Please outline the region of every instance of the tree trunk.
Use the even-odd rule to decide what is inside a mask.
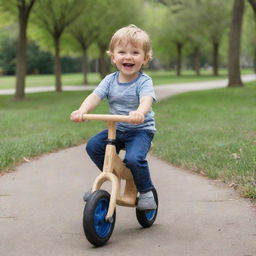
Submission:
[[[55,81],[55,88],[56,92],[61,92],[62,90],[61,74],[61,70],[60,53],[60,38],[59,36],[55,36],[54,39],[55,54],[54,59],[54,63]]]
[[[18,39],[16,67],[16,87],[15,98],[16,100],[20,100],[24,99],[25,95],[25,87],[26,67],[26,57],[27,41],[27,37],[26,33],[27,27],[28,18],[27,14],[22,12],[22,10],[19,10],[19,32]]]
[[[232,14],[231,31],[230,29],[229,46],[228,67],[228,87],[236,87],[243,86],[242,79],[241,81],[240,66],[240,46],[241,36],[242,22],[244,10],[244,0],[234,0],[234,4]]]
[[[256,0],[248,0],[254,12],[255,15],[256,13]]]
[[[84,85],[87,85],[88,83],[88,79],[87,75],[88,71],[88,62],[87,53],[87,49],[85,48],[83,48],[82,66],[83,80]]]
[[[101,50],[100,52],[99,63],[99,72],[102,79],[108,74],[108,70],[106,61],[105,56],[105,50]]]
[[[176,75],[179,76],[181,75],[182,58],[182,50],[183,44],[178,42],[177,44],[176,42],[177,56],[177,60],[176,71]]]
[[[213,74],[214,76],[218,76],[219,74],[218,70],[219,56],[219,43],[213,42]]]
[[[256,0],[248,0],[253,10],[254,14],[254,22],[256,25]],[[253,64],[253,68],[255,74],[256,72],[256,47],[254,47],[254,53]]]
[[[253,65],[253,68],[255,74],[256,72],[256,46],[254,49]]]
[[[24,99],[25,95],[25,82],[27,65],[26,62],[27,56],[26,52],[27,48],[27,27],[30,13],[36,0],[32,0],[26,3],[26,1],[22,0],[24,1],[18,1],[17,5],[18,9],[19,30],[18,41],[16,57],[16,83],[15,98],[16,100],[20,100]]]
[[[200,51],[198,47],[195,47],[194,50],[194,69],[196,73],[197,77],[198,76],[202,75],[200,73]]]
[[[100,54],[99,61],[99,72],[102,79],[107,75],[107,70],[106,66],[105,57],[101,55]]]

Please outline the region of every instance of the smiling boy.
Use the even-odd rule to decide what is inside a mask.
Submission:
[[[130,123],[117,123],[117,129],[116,148],[118,153],[124,147],[126,151],[124,161],[127,167],[131,169],[137,189],[140,193],[138,202],[137,209],[142,210],[149,210],[156,209],[157,207],[152,190],[155,189],[151,180],[148,164],[146,157],[156,130],[154,118],[154,113],[152,110],[152,104],[155,99],[155,94],[152,79],[141,70],[142,66],[147,64],[152,57],[152,53],[148,34],[134,25],[130,25],[117,30],[111,39],[108,52],[112,62],[116,67],[118,71],[108,75],[103,79],[95,90],[84,100],[79,109],[71,112],[71,120],[75,122],[82,122],[82,115],[88,113],[93,110],[104,98],[108,99],[110,113],[118,115],[130,115]],[[107,130],[104,130],[90,139],[87,144],[86,149],[89,156],[99,169],[102,170],[103,166],[107,135]],[[85,193],[84,199],[85,201],[90,193]]]

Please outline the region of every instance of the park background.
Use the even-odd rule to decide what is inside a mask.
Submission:
[[[62,148],[81,144],[93,134],[103,128],[105,124],[95,123],[88,124],[89,128],[69,122],[69,113],[77,108],[89,91],[69,92],[63,91],[63,85],[95,85],[107,74],[115,70],[106,54],[111,36],[118,28],[133,23],[149,32],[152,41],[154,59],[144,71],[153,77],[155,85],[219,79],[227,79],[227,88],[182,94],[160,102],[154,105],[158,130],[155,139],[155,155],[177,166],[191,170],[225,182],[239,191],[241,195],[252,199],[256,199],[256,157],[255,82],[243,84],[241,74],[256,73],[256,0],[230,0],[226,1],[216,0],[132,0],[128,1],[116,0],[0,0],[0,89],[14,89],[13,95],[0,95],[0,168],[2,174],[13,169],[21,161],[30,161],[33,157]],[[56,92],[25,94],[25,87],[54,86]],[[94,113],[107,113],[107,106],[104,102]]]

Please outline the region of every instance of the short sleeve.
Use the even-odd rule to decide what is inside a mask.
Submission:
[[[154,101],[156,101],[156,97],[153,85],[153,82],[151,78],[149,77],[148,77],[139,85],[138,92],[140,98],[144,96],[150,96],[152,97]]]
[[[93,92],[102,99],[105,99],[103,98],[108,97],[109,88],[111,77],[111,75],[107,75],[94,90]]]

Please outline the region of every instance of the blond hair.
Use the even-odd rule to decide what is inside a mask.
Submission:
[[[114,33],[110,41],[109,48],[110,49],[106,52],[110,55],[114,54],[114,49],[116,45],[120,43],[124,40],[126,40],[132,44],[135,45],[142,44],[142,47],[145,54],[145,58],[149,60],[153,59],[152,58],[152,52],[150,40],[149,35],[143,30],[132,24],[125,27],[121,28]]]

